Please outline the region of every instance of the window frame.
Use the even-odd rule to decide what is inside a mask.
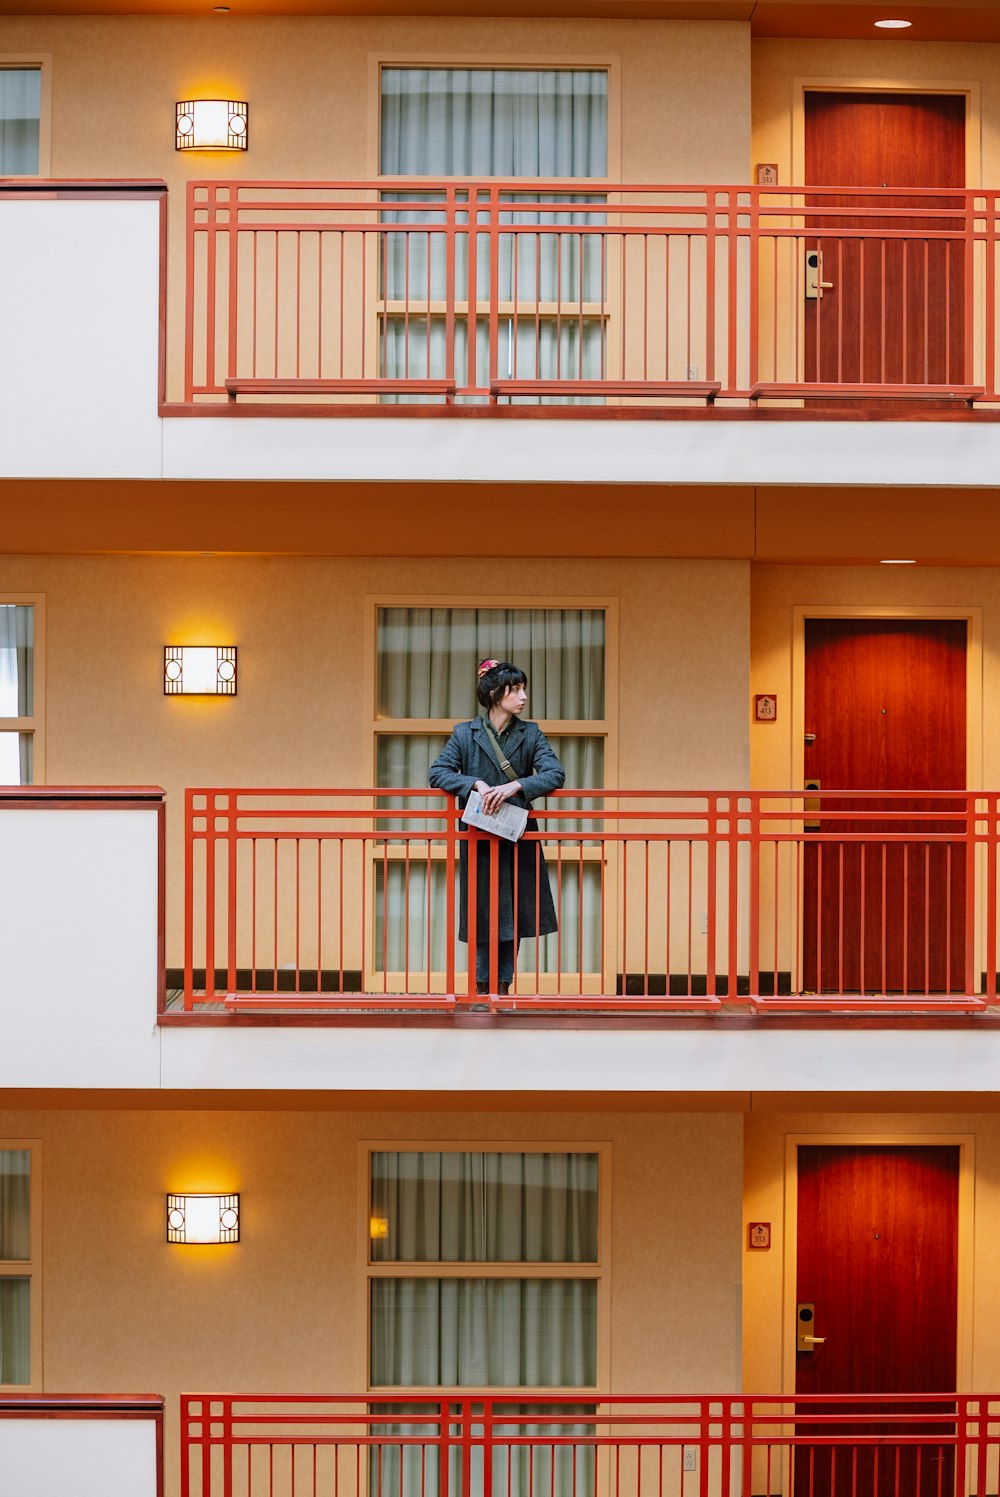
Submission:
[[[530,1395],[531,1400],[579,1394],[592,1401],[602,1388],[610,1387],[611,1223],[610,1219],[612,1144],[587,1140],[553,1140],[412,1139],[364,1140],[359,1144],[359,1238],[358,1371],[368,1396],[389,1402],[419,1395],[469,1397],[492,1394],[509,1398],[512,1393]],[[597,1260],[584,1263],[521,1262],[373,1262],[370,1249],[370,1200],[371,1154],[380,1152],[505,1153],[545,1153],[596,1154],[598,1159]],[[454,1386],[374,1385],[371,1378],[371,1287],[374,1280],[407,1278],[470,1279],[575,1279],[596,1281],[596,1382],[592,1385],[547,1387],[540,1385],[512,1386]]]
[[[495,598],[480,594],[369,594],[364,597],[365,621],[364,659],[366,711],[362,715],[362,763],[369,765],[370,785],[375,792],[387,787],[378,787],[378,749],[380,737],[441,735],[447,740],[455,725],[454,719],[378,717],[378,613],[383,608],[485,608],[497,605]],[[527,718],[537,723],[547,737],[592,737],[604,740],[604,787],[618,784],[619,645],[618,598],[605,595],[507,595],[503,600],[504,609],[599,610],[605,614],[604,719],[555,719],[534,717],[531,712],[530,680]],[[616,876],[616,853],[613,846],[592,846],[581,849],[582,861],[598,864],[603,857],[613,887]],[[375,863],[406,861],[404,846],[369,851],[370,878],[374,877]],[[617,932],[614,922],[608,921],[601,960],[607,966],[616,950]],[[369,900],[367,950],[376,952],[376,898]],[[545,844],[544,855],[550,863],[558,862],[558,846]],[[386,982],[403,981],[401,972],[377,970]],[[431,860],[444,862],[446,854],[444,846],[431,848]],[[419,981],[419,975],[410,972],[410,982]]]
[[[29,181],[48,178],[51,174],[51,79],[53,58],[51,53],[7,53],[0,51],[0,70],[36,70],[40,72],[38,167],[36,173],[8,174],[8,181]]]
[[[0,732],[29,733],[32,738],[32,785],[46,784],[45,717],[45,595],[0,591],[0,606],[29,606],[34,608],[33,686],[34,713],[23,717],[0,717]]]
[[[30,1185],[29,1260],[0,1260],[0,1279],[25,1278],[29,1279],[29,1360],[30,1380],[26,1383],[0,1383],[0,1393],[24,1393],[41,1391],[44,1385],[42,1363],[42,1289],[41,1256],[42,1245],[41,1140],[0,1138],[0,1151],[28,1151],[30,1158],[29,1173]]]
[[[369,53],[369,85],[368,176],[379,184],[375,195],[380,198],[383,184],[399,184],[407,178],[381,172],[382,71],[386,69],[460,69],[470,71],[601,72],[607,79],[606,175],[545,178],[444,175],[434,179],[453,184],[499,181],[510,184],[516,191],[531,192],[540,180],[571,192],[601,193],[610,205],[609,189],[621,180],[621,59],[619,54],[535,54],[429,53],[408,51]],[[444,313],[444,303],[414,298],[404,307],[380,297],[376,305],[372,336],[378,348],[382,330],[393,319],[433,317]],[[602,339],[607,339],[610,315],[603,302],[580,303],[582,321],[600,328]],[[501,317],[524,319],[529,326],[538,309],[534,301],[522,302],[517,295],[501,304]],[[465,303],[465,316],[471,318],[473,330],[489,312],[489,294],[478,287],[474,304]],[[558,323],[559,303],[546,304],[543,321]],[[469,348],[470,369],[474,361],[474,346]],[[470,330],[470,343],[475,344],[478,336]],[[575,314],[578,306],[571,300],[569,304]]]

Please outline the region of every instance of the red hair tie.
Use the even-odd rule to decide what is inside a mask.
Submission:
[[[498,666],[500,662],[494,659],[486,659],[479,664],[477,674],[480,678],[489,671]]]

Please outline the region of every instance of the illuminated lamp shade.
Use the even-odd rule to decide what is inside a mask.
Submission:
[[[217,99],[203,99],[176,102],[176,150],[191,150],[245,151],[248,147],[248,104],[244,101],[229,101]]]
[[[239,1242],[240,1199],[238,1194],[219,1195],[203,1194],[168,1194],[166,1198],[166,1234],[168,1242],[182,1244],[225,1244]]]
[[[164,695],[237,695],[237,648],[233,646],[164,646]]]

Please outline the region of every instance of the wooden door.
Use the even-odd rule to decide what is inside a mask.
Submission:
[[[805,304],[805,380],[817,382],[924,385],[960,385],[968,382],[965,336],[966,261],[962,218],[928,218],[928,211],[962,206],[962,197],[931,198],[917,190],[903,197],[858,196],[848,193],[818,196],[808,201],[837,212],[833,220],[807,219],[812,230],[804,247],[821,253],[821,279],[832,286]],[[805,96],[805,185],[834,188],[960,188],[965,186],[965,99],[964,95],[888,93],[832,93],[808,91]],[[902,220],[879,217],[877,209],[888,204],[914,211]],[[860,216],[862,206],[875,214]]]
[[[960,810],[954,798],[833,803],[841,814],[863,807],[875,820],[823,818],[823,794],[819,794],[819,839],[805,844],[803,874],[803,988],[820,992],[932,993],[963,992],[968,981],[966,938],[966,848],[961,842],[926,841],[927,824],[877,820],[879,810]],[[818,783],[822,790],[963,790],[966,782],[966,620],[819,619],[805,621],[805,783]],[[934,824],[938,835],[962,829],[958,819]],[[914,841],[883,841],[881,835],[912,830]],[[837,833],[871,833],[871,840],[838,841]]]
[[[957,1388],[958,1200],[959,1150],[957,1146],[821,1146],[799,1146],[796,1303],[814,1305],[815,1350],[796,1352],[796,1392],[813,1394],[950,1393]],[[892,1445],[893,1425],[867,1425],[867,1434],[889,1436],[884,1445],[859,1449],[856,1465],[849,1469],[847,1451],[833,1461],[830,1447],[817,1443],[796,1455],[796,1492],[808,1461],[808,1489],[827,1497],[899,1497],[943,1497],[953,1491],[953,1453],[933,1437],[951,1428],[920,1424],[918,1403],[908,1435],[929,1434],[927,1443]],[[829,1411],[850,1415],[858,1405],[829,1405]],[[866,1427],[848,1425],[843,1433],[860,1432]]]

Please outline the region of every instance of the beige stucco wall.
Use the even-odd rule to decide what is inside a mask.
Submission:
[[[52,57],[52,176],[164,178],[169,186],[169,396],[181,397],[185,183],[194,178],[231,178],[277,182],[369,179],[378,169],[377,63],[380,59],[525,64],[556,61],[607,64],[611,70],[610,178],[630,182],[745,181],[750,145],[749,27],[736,23],[326,17],[244,18],[212,15],[195,19],[144,17],[7,17],[4,22],[0,53]],[[221,95],[250,102],[249,150],[243,155],[174,151],[174,103],[181,99]]]
[[[989,44],[908,42],[897,37],[867,41],[759,40],[752,45],[753,161],[778,162],[780,182],[792,183],[793,145],[793,80],[800,79],[879,83],[891,87],[931,88],[941,84],[978,89],[981,112],[981,138],[973,137],[973,158],[981,170],[981,182],[989,186],[1000,179],[1000,46]]]
[[[176,1492],[177,1398],[181,1391],[241,1390],[349,1393],[362,1391],[364,1372],[364,1281],[359,1265],[366,1217],[359,1219],[359,1141],[409,1140],[611,1144],[609,1386],[617,1392],[708,1392],[737,1387],[741,1125],[738,1115],[694,1115],[231,1112],[0,1112],[0,1139],[39,1139],[42,1152],[45,1389],[101,1392],[156,1391],[167,1397],[168,1495]],[[164,1240],[164,1192],[197,1188],[241,1191],[242,1226],[239,1246],[209,1249],[170,1247]]]
[[[783,1276],[788,1263],[784,1233],[786,1139],[790,1135],[828,1135],[832,1144],[841,1135],[911,1138],[927,1142],[940,1135],[971,1136],[975,1163],[974,1209],[959,1229],[973,1232],[970,1254],[973,1284],[960,1283],[960,1292],[972,1309],[972,1332],[967,1337],[965,1367],[960,1375],[959,1390],[970,1391],[993,1386],[1000,1373],[995,1331],[1000,1309],[1000,1259],[997,1246],[1000,1215],[1000,1118],[992,1114],[902,1113],[861,1114],[783,1113],[763,1111],[748,1115],[745,1128],[744,1221],[770,1221],[772,1228],[772,1248],[766,1252],[744,1251],[744,1389],[762,1394],[782,1391],[782,1356]]]
[[[777,692],[780,700],[777,723],[751,726],[751,783],[758,788],[783,788],[797,783],[802,763],[802,746],[793,737],[792,686],[793,609],[796,605],[904,609],[937,608],[982,609],[983,680],[973,683],[982,711],[982,732],[975,732],[973,760],[982,763],[982,789],[1000,782],[1000,574],[995,568],[874,567],[756,566],[753,571],[751,692]]]
[[[746,685],[749,667],[749,566],[744,562],[475,559],[443,564],[432,559],[149,558],[145,557],[0,557],[0,592],[45,594],[48,638],[46,708],[47,779],[50,784],[159,784],[168,792],[168,962],[178,964],[183,791],[188,786],[366,786],[374,780],[372,725],[374,682],[365,662],[365,627],[377,600],[399,596],[515,604],[519,598],[560,602],[607,601],[617,617],[617,643],[609,646],[609,671],[619,682],[617,714],[609,707],[619,752],[607,767],[606,783],[632,787],[736,787],[747,783]],[[234,699],[177,699],[161,694],[164,643],[235,643],[239,650],[239,695]]]

